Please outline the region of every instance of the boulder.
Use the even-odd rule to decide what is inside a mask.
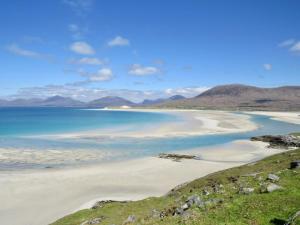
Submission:
[[[272,183],[268,185],[267,184],[266,190],[269,194],[270,193],[274,191],[282,189],[282,187],[278,185]]]
[[[279,181],[280,178],[276,175],[274,174],[268,174],[268,175],[267,179],[273,182],[275,182]]]
[[[290,169],[293,169],[300,168],[300,160],[295,160],[297,161],[292,161],[290,164]]]
[[[182,208],[183,207],[178,207],[180,208],[176,208],[175,211],[174,215],[183,215],[184,211]]]
[[[204,205],[204,203],[199,196],[195,195],[190,196],[187,200],[186,203],[190,206],[194,205],[198,207],[203,207]]]
[[[243,187],[241,189],[240,187],[239,193],[242,194],[250,194],[254,192],[254,188],[251,188],[247,187],[249,188]]]
[[[186,210],[190,208],[190,206],[186,203],[180,207],[182,208],[180,209]]]

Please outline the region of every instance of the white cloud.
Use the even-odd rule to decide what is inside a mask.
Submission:
[[[83,16],[92,9],[93,3],[95,1],[91,0],[63,0],[62,2],[67,5],[79,16]]]
[[[107,81],[112,79],[113,78],[113,74],[111,69],[107,68],[103,68],[99,70],[97,72],[88,78],[92,81]]]
[[[75,42],[70,45],[70,50],[74,52],[79,54],[90,55],[95,54],[95,51],[88,43],[80,41],[79,42]]]
[[[6,49],[10,52],[17,55],[25,57],[41,59],[45,59],[51,61],[51,56],[49,55],[44,54],[29,50],[20,47],[16,44],[12,44],[6,47]]]
[[[156,74],[160,72],[160,71],[157,67],[149,66],[143,66],[139,64],[134,64],[130,66],[128,73],[132,75],[141,76]]]
[[[300,41],[299,41],[293,45],[290,49],[290,51],[295,52],[300,52]]]
[[[95,82],[108,81],[113,79],[113,73],[111,69],[109,68],[103,68],[94,73],[88,72],[81,70],[79,72],[80,75],[87,78],[89,82]]]
[[[263,64],[263,68],[267,71],[273,70],[272,69],[272,64]]]
[[[116,36],[115,38],[109,41],[108,40],[108,44],[107,42],[108,46],[112,47],[117,46],[128,46],[130,45],[130,41],[127,39],[120,36]]]
[[[281,47],[286,47],[290,46],[295,43],[295,40],[293,39],[288,39],[282,42],[277,46]]]
[[[98,58],[92,57],[85,57],[78,59],[74,59],[70,60],[70,63],[73,64],[90,65],[102,65],[106,63],[106,60],[102,60]]]

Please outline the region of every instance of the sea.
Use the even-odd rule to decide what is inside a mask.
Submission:
[[[251,115],[251,120],[257,124],[259,128],[253,131],[225,134],[216,134],[193,136],[146,138],[113,138],[109,137],[93,138],[49,138],[54,134],[62,134],[72,132],[79,132],[93,130],[102,130],[115,128],[119,128],[132,130],[139,129],[150,124],[153,126],[158,126],[163,123],[181,120],[181,118],[173,114],[160,113],[156,112],[145,112],[106,110],[96,110],[73,108],[51,108],[9,107],[7,108],[0,108],[0,170],[12,170],[42,168],[48,168],[75,166],[79,166],[94,163],[102,163],[115,160],[121,160],[149,156],[154,156],[162,152],[178,151],[208,146],[223,144],[237,140],[248,139],[253,136],[268,134],[286,134],[300,131],[300,125],[273,120],[269,116],[255,115]]]

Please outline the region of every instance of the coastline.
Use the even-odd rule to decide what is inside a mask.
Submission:
[[[138,129],[130,129],[130,127],[123,127],[107,129],[98,129],[87,131],[63,133],[51,135],[40,135],[34,137],[55,138],[65,138],[69,139],[88,138],[95,138],[95,139],[103,137],[116,138],[151,138],[166,137],[189,136],[196,135],[219,134],[225,134],[241,132],[245,132],[257,129],[258,127],[254,122],[250,121],[250,115],[241,114],[237,114],[233,112],[206,110],[189,110],[145,109],[87,109],[90,110],[103,110],[141,112],[163,113],[177,116],[180,120],[169,122],[164,122],[158,125],[158,124],[143,126]]]
[[[161,159],[157,157],[147,157],[114,162],[109,162],[75,167],[6,171],[0,172],[0,183],[1,187],[0,198],[5,204],[0,205],[0,218],[3,223],[13,225],[21,225],[26,224],[35,225],[48,224],[66,215],[78,210],[91,207],[96,201],[105,200],[136,200],[163,195],[176,186],[207,175],[211,173],[253,162],[274,154],[282,152],[282,150],[266,148],[267,144],[260,142],[252,142],[248,140],[238,140],[226,144],[183,150],[174,152],[193,154],[199,156],[200,160],[184,160],[177,162],[167,159]],[[134,132],[124,132],[120,134],[116,131],[110,133],[104,130],[100,134],[94,131],[87,133],[78,133],[65,136],[55,136],[55,138],[71,138],[98,137],[104,135],[111,137],[158,137],[182,135],[195,135],[240,132],[256,129],[258,125],[249,120],[250,115],[240,114],[235,114],[231,112],[195,110],[151,110],[147,109],[138,111],[171,113],[182,117],[184,122],[172,124],[167,123],[162,126],[150,126]],[[73,157],[75,161],[77,157],[96,157],[92,154],[83,152]],[[54,159],[57,152],[50,152],[45,160]],[[69,157],[66,152],[61,158]],[[280,119],[286,119],[277,114]],[[32,154],[30,151],[24,153]]]
[[[251,112],[244,112],[244,113],[252,115],[263,115],[268,116],[273,120],[275,120],[289,123],[296,124],[300,124],[300,112],[278,112],[260,111],[255,111]]]
[[[77,210],[90,207],[95,201],[111,199],[112,200],[136,200],[146,198],[152,196],[160,196],[166,193],[172,188],[179,184],[187,182],[214,172],[229,168],[238,166],[261,159],[267,156],[281,152],[281,150],[271,149],[267,149],[265,143],[245,141],[237,141],[223,145],[214,146],[186,151],[201,156],[202,160],[184,160],[180,162],[176,162],[166,159],[160,159],[156,157],[148,157],[120,162],[103,164],[69,169],[49,169],[29,171],[11,171],[0,174],[0,182],[1,188],[0,199],[7,204],[0,205],[0,217],[2,222],[6,224],[15,225],[27,224],[36,225],[51,223],[60,218]],[[31,207],[27,206],[29,202]]]

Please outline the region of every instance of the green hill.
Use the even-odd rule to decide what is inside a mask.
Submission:
[[[167,195],[160,197],[153,197],[138,201],[126,202],[99,202],[96,206],[91,209],[82,210],[56,221],[53,225],[62,225],[99,224],[103,225],[142,224],[185,224],[196,225],[231,224],[237,225],[248,224],[252,225],[269,224],[282,225],[300,209],[300,169],[290,169],[290,162],[300,159],[300,149],[298,149],[269,157],[260,161],[239,167],[229,169],[215,173],[209,175],[173,189]],[[282,188],[269,193],[266,189],[269,185],[274,186],[278,185]],[[267,179],[272,174],[279,177],[278,181]],[[300,218],[292,224],[300,224]]]

